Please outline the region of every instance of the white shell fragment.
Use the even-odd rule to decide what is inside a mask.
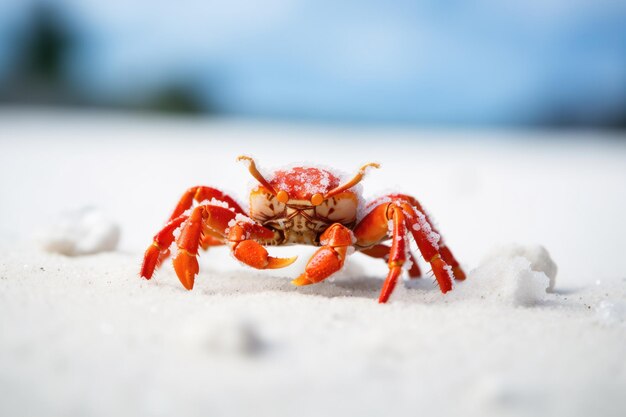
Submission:
[[[86,207],[79,209],[62,213],[41,236],[41,243],[44,250],[69,256],[79,256],[115,250],[120,239],[120,227],[110,219],[99,209],[92,207]]]

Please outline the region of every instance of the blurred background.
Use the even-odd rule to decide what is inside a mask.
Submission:
[[[0,355],[0,416],[250,415],[293,416],[345,415],[612,416],[626,416],[626,271],[626,129],[626,0],[394,0],[0,0]],[[394,191],[418,197],[467,272],[477,268],[498,243],[545,246],[558,267],[555,294],[535,308],[519,308],[499,293],[514,282],[509,273],[489,292],[504,305],[444,298],[430,277],[396,291],[400,299],[382,310],[374,301],[388,269],[382,261],[356,254],[346,263],[347,275],[303,290],[290,285],[316,249],[310,246],[270,247],[272,256],[300,256],[294,265],[259,276],[230,259],[226,246],[203,254],[195,291],[183,291],[169,263],[149,283],[137,279],[143,252],[186,188],[200,184],[218,187],[242,202],[255,182],[236,157],[244,153],[255,157],[264,173],[289,164],[320,164],[352,175],[364,162],[381,162],[381,170],[371,170],[362,182],[365,200]],[[40,251],[65,213],[82,213],[86,207],[103,212],[121,234],[117,252],[72,258]],[[614,327],[596,326],[595,310],[617,317]],[[259,345],[260,353],[230,355],[234,345]],[[70,229],[70,239],[83,239],[87,228]],[[465,288],[480,288],[480,280],[467,279]]]
[[[399,124],[426,126],[584,127],[621,128],[626,127],[626,2],[622,0],[430,1],[378,1],[270,0],[253,2],[240,0],[134,0],[83,1],[79,0],[0,0],[0,103],[7,105],[67,106],[109,108],[323,122]]]

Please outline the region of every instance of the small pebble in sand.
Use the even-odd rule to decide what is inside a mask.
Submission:
[[[120,227],[105,215],[100,209],[89,207],[80,209],[64,212],[58,216],[40,238],[42,246],[46,251],[71,256],[78,256],[116,250],[120,236]]]

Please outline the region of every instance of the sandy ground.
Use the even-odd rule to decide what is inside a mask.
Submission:
[[[623,415],[626,411],[626,262],[623,239],[626,223],[626,143],[623,136],[597,133],[496,132],[436,132],[375,128],[332,128],[216,120],[174,120],[89,113],[49,113],[7,109],[0,112],[0,219],[0,415],[128,415],[316,415],[400,415],[464,413],[470,415]],[[384,166],[363,181],[366,199],[396,189],[419,197],[472,277],[443,297],[428,277],[399,288],[387,306],[374,302],[385,274],[385,265],[356,254],[338,277],[313,287],[295,288],[288,281],[300,272],[314,249],[306,247],[273,248],[276,255],[300,254],[296,264],[282,271],[253,271],[236,264],[222,247],[203,256],[194,292],[184,291],[168,264],[149,282],[136,278],[142,252],[185,188],[197,184],[218,185],[244,200],[251,178],[233,159],[241,153],[252,154],[266,169],[300,161],[310,161],[352,172],[361,164],[374,159]],[[118,252],[71,258],[41,251],[41,237],[59,212],[91,205],[101,208],[121,225],[122,238]],[[482,261],[499,243],[546,246],[559,269],[554,293],[538,295],[530,305],[520,305],[510,290],[516,259],[505,259],[494,267]]]

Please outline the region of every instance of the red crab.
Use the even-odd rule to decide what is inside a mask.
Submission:
[[[174,269],[182,284],[188,291],[193,288],[195,276],[199,271],[197,259],[198,248],[207,249],[211,246],[228,244],[234,256],[243,263],[257,269],[269,269],[286,267],[294,262],[296,258],[276,258],[269,255],[264,245],[308,244],[320,247],[306,265],[304,273],[291,282],[297,286],[319,283],[342,268],[351,247],[371,257],[387,260],[389,272],[379,297],[379,303],[385,303],[391,294],[404,267],[408,269],[409,277],[420,277],[421,272],[409,247],[409,233],[413,237],[424,259],[428,261],[443,294],[452,289],[452,279],[463,280],[465,275],[450,250],[444,243],[416,198],[401,194],[391,194],[377,199],[366,205],[366,214],[357,222],[360,200],[355,185],[361,181],[368,167],[380,168],[378,164],[370,163],[362,166],[356,176],[342,184],[338,177],[326,170],[312,167],[298,167],[276,171],[269,181],[262,176],[251,157],[241,156],[237,159],[246,161],[251,174],[260,184],[251,191],[249,199],[250,209],[248,214],[229,196],[214,188],[203,186],[192,187],[184,193],[165,227],[155,235],[152,245],[146,250],[140,275],[149,280],[160,263],[169,256],[169,249],[175,238],[174,233],[180,227],[180,233],[177,239],[178,250],[173,260]],[[391,239],[390,247],[381,243]]]

